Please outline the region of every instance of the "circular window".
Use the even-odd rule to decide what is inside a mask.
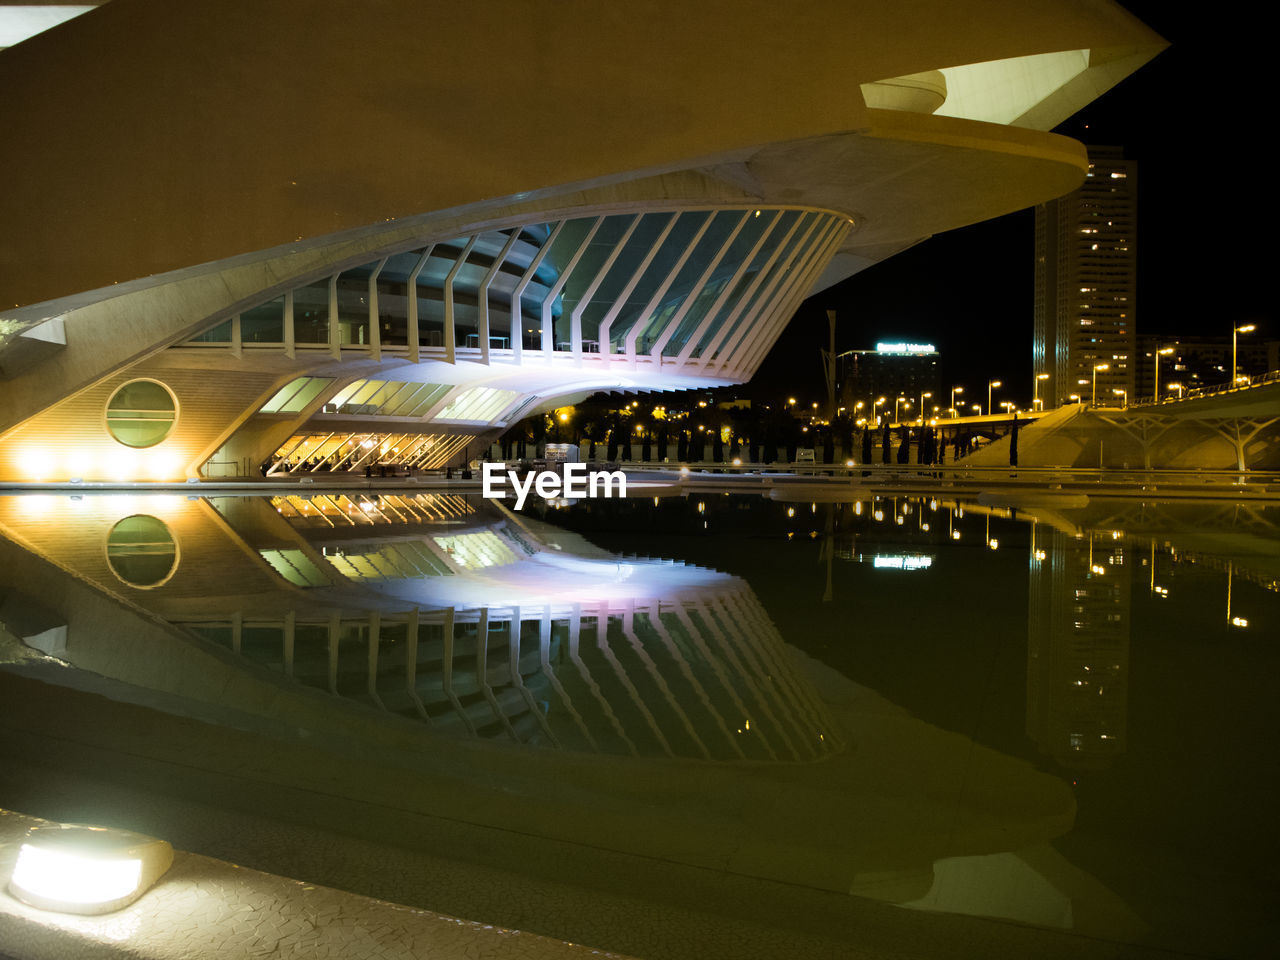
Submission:
[[[150,380],[136,380],[122,386],[112,396],[107,405],[106,426],[112,437],[123,444],[136,448],[150,447],[162,441],[172,429],[176,420],[177,404],[171,392],[159,382]]]
[[[159,586],[170,578],[177,566],[178,552],[176,543],[167,525],[156,517],[148,515],[134,515],[120,520],[110,531],[107,541],[107,559],[112,570],[125,584],[143,589]]]

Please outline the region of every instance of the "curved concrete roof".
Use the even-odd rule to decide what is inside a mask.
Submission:
[[[837,263],[847,273],[925,235],[1061,194],[1074,187],[1084,155],[1067,141],[1037,132],[1055,112],[1081,105],[1161,49],[1162,40],[1108,0],[989,0],[882,3],[817,0],[802,9],[756,0],[712,0],[694,5],[658,0],[605,8],[588,0],[436,6],[393,0],[366,9],[335,0],[185,2],[179,17],[165,0],[117,0],[3,52],[0,79],[8,108],[0,175],[14,189],[0,219],[0,305],[11,308],[385,221],[501,201],[510,204],[670,171],[703,167],[775,201],[818,202],[856,217],[860,226]],[[1027,130],[971,119],[985,88],[968,69],[961,117],[867,109],[860,85],[926,71],[1072,51],[1096,54],[1078,72],[1053,57],[1054,83],[1015,103]]]

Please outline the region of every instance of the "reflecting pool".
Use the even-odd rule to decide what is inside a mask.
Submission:
[[[63,819],[117,822],[164,835],[178,846],[337,886],[646,956],[843,955],[840,946],[925,928],[935,940],[961,918],[987,918],[974,937],[1021,936],[1019,925],[1059,935],[1055,949],[1119,957],[1127,945],[1206,956],[1261,956],[1277,933],[1273,908],[1280,841],[1274,817],[1280,617],[1280,506],[1259,502],[1097,500],[1055,495],[965,503],[938,496],[825,502],[715,493],[535,504],[519,514],[474,496],[391,490],[278,496],[30,495],[0,497],[0,806]],[[710,928],[728,919],[761,931],[750,947],[661,940],[651,917]],[[492,892],[502,886],[548,892],[535,910]],[[409,876],[429,856],[451,884]],[[463,889],[483,869],[490,893]]]

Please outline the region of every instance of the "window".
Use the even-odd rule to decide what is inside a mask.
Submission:
[[[150,447],[159,443],[170,433],[176,421],[177,405],[172,393],[161,383],[151,380],[135,380],[119,388],[108,401],[106,412],[106,426],[111,436],[124,445],[136,448]]]
[[[114,574],[127,585],[141,589],[147,589],[161,585],[171,577],[177,565],[178,555],[174,538],[164,522],[151,515],[134,515],[120,520],[108,534],[106,550],[108,563]]]

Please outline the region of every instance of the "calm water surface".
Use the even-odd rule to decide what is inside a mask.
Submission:
[[[1278,930],[1273,915],[1280,855],[1275,814],[1280,618],[1280,507],[1253,504],[1047,499],[1017,507],[924,497],[823,503],[713,494],[533,506],[517,515],[474,497],[402,493],[294,497],[28,496],[0,498],[0,659],[7,675],[141,705],[275,741],[305,736],[307,748],[394,765],[398,778],[426,777],[434,787],[410,792],[425,813],[600,849],[930,911],[992,917],[1114,941],[1213,956],[1263,956]],[[394,778],[352,776],[345,794],[378,803]],[[11,732],[49,723],[12,699],[2,713]],[[21,806],[22,792],[0,778],[0,805]],[[164,734],[120,749],[161,753]],[[315,762],[298,758],[297,782],[320,776]]]

